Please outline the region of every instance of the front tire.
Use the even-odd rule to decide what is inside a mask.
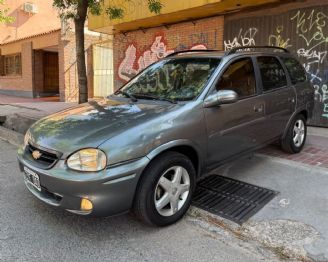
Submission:
[[[144,222],[151,225],[160,226],[166,226],[174,223],[181,219],[190,207],[191,201],[195,186],[196,174],[195,169],[190,159],[184,155],[177,152],[166,152],[153,160],[145,170],[138,186],[134,206],[134,210],[137,216]]]
[[[302,114],[298,114],[293,120],[289,127],[285,136],[282,140],[281,146],[284,151],[294,154],[295,153],[299,153],[303,148],[306,140],[307,132],[307,128],[306,121],[305,117]]]

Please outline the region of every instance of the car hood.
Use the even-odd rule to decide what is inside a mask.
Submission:
[[[144,123],[171,111],[175,110],[180,105],[159,101],[139,101],[135,103],[131,103],[128,99],[111,98],[98,101],[92,101],[64,111],[55,114],[42,119],[37,122],[30,128],[30,132],[33,143],[42,147],[58,151],[66,155],[82,148],[93,147],[97,147],[104,142],[112,137],[138,125]]]

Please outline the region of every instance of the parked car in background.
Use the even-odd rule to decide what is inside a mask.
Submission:
[[[280,141],[283,149],[291,154],[301,152],[306,139],[306,122],[311,116],[314,103],[314,90],[307,78],[304,68],[287,50],[280,48],[247,47],[234,49],[229,52],[198,50],[177,52],[150,66],[113,94],[101,101],[93,101],[42,119],[32,126],[26,134],[24,144],[18,151],[19,166],[24,173],[26,186],[36,197],[50,205],[62,208],[76,214],[102,216],[114,215],[126,212],[132,209],[146,223],[159,226],[166,226],[179,220],[189,208],[197,179],[226,162],[249,153],[275,141]]]

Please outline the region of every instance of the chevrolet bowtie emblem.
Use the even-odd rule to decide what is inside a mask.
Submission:
[[[39,152],[41,151],[36,150],[32,152],[32,157],[36,160],[37,160],[43,155]]]

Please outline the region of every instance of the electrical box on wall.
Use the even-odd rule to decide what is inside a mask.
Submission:
[[[23,4],[22,9],[25,12],[30,14],[34,14],[38,13],[38,8],[36,4],[27,2]]]

